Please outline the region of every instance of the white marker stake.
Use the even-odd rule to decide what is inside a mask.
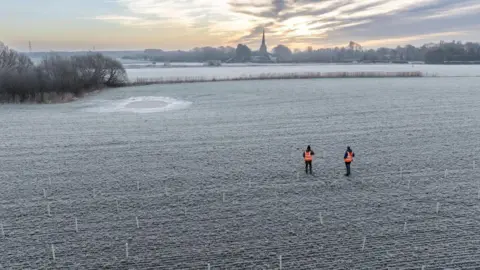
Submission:
[[[364,236],[362,246],[362,252],[365,248],[366,240],[366,236],[365,238]]]
[[[56,260],[55,251],[54,245],[52,243],[51,247],[52,257],[54,261]]]
[[[139,181],[137,181],[137,190],[140,190],[139,183]]]
[[[136,222],[137,230],[139,227],[139,221],[137,216],[136,218]]]
[[[279,269],[281,270],[282,268],[282,255],[279,255]]]
[[[404,234],[406,232],[407,228],[407,222],[405,222],[404,225],[404,230],[403,228]]]
[[[212,269],[211,268],[210,264],[208,264],[207,267],[208,270]]]
[[[3,223],[0,223],[0,230],[1,228],[2,237],[5,237],[5,235]]]
[[[119,211],[119,203],[117,199],[116,201],[116,207],[118,213]]]
[[[321,225],[323,225],[323,219],[322,214],[320,211],[319,216]]]
[[[75,230],[78,234],[78,221],[76,217],[75,220]]]
[[[224,203],[225,201],[225,194],[224,192],[222,197],[224,198],[222,198]]]
[[[168,191],[166,185],[164,188],[165,195],[168,196]]]
[[[52,185],[51,177],[49,177],[49,185]]]
[[[44,198],[47,198],[46,191],[47,190],[43,189],[43,194]]]
[[[437,201],[436,210],[437,215],[439,211],[439,209],[440,203],[438,202]]]
[[[127,260],[129,255],[128,250],[128,243],[125,244],[126,254],[126,255]]]
[[[425,270],[425,266],[422,266],[422,270]]]
[[[51,216],[50,205],[50,203],[48,203],[47,206],[47,211],[49,216]]]

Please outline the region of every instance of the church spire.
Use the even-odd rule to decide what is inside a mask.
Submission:
[[[266,55],[268,54],[265,40],[265,29],[263,29],[262,43],[260,48],[259,51],[261,54]]]
[[[263,28],[262,44],[262,46],[266,46],[265,43],[265,29]]]

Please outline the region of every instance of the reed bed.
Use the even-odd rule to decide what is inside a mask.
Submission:
[[[175,77],[144,78],[140,77],[129,85],[139,85],[162,84],[190,83],[207,82],[233,81],[256,80],[276,80],[299,79],[309,79],[332,78],[383,78],[406,77],[421,77],[424,75],[420,72],[417,71],[413,72],[318,72],[296,73],[264,73],[257,75],[243,75],[236,77],[207,77],[197,76]]]

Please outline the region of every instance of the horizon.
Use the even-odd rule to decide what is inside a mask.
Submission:
[[[94,52],[103,53],[108,52],[112,53],[125,52],[143,52],[146,50],[161,50],[165,52],[183,51],[186,52],[193,50],[195,47],[191,48],[185,49],[176,49],[168,50],[160,48],[151,48],[129,49],[121,49],[117,50],[113,49],[97,50],[81,50],[83,49],[75,50],[60,50],[40,51],[36,51],[32,50],[31,52],[27,51],[18,51],[18,52],[27,54],[32,53],[32,54],[39,53],[51,53],[49,52],[58,53],[73,53]],[[384,48],[395,49],[397,46],[404,47],[408,45],[411,45],[417,48],[431,43],[434,44],[440,44],[440,42],[445,40],[438,40],[416,46],[411,44],[400,44],[393,46],[387,46],[371,47],[367,48],[362,46],[362,50],[365,51],[371,49],[375,50],[377,49]],[[226,46],[220,45],[215,46],[211,46],[197,47],[200,48],[210,47],[213,48],[218,48],[222,47],[236,49],[236,46],[232,46],[228,45]],[[335,47],[312,47],[313,50],[331,49],[335,49]],[[480,43],[480,41],[476,41],[466,40],[462,41],[460,40],[455,41],[466,43],[467,42]],[[268,46],[268,51],[272,51],[272,49],[281,44],[277,44]],[[347,48],[348,43],[344,45],[335,46],[338,48]],[[254,51],[258,51],[258,49],[252,48],[249,44],[248,47]],[[302,48],[301,51],[304,52],[309,48]],[[453,42],[450,40],[446,40],[445,43]],[[294,49],[290,48],[288,49],[292,49],[292,53],[294,53]],[[5,44],[8,48],[8,44]]]
[[[164,0],[87,0],[69,3],[59,0],[46,0],[41,6],[35,7],[33,0],[21,0],[5,4],[0,13],[0,35],[7,46],[19,51],[28,52],[30,40],[32,45],[32,52],[62,51],[66,52],[89,51],[139,51],[147,49],[178,50],[190,50],[196,47],[235,47],[241,42],[256,51],[260,45],[262,31],[265,27],[267,44],[269,51],[275,46],[281,44],[290,48],[304,50],[310,46],[314,49],[344,47],[352,40],[366,49],[411,45],[418,46],[432,42],[456,40],[478,42],[480,38],[480,24],[477,17],[480,12],[480,2],[472,0],[459,0],[454,2],[447,0],[353,0],[349,1],[333,0],[318,2],[311,0],[261,0],[257,1],[237,0],[186,0],[182,1]]]

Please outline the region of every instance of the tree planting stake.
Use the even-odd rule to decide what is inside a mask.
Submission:
[[[52,257],[54,261],[56,260],[55,251],[54,245],[52,243],[51,247]]]

